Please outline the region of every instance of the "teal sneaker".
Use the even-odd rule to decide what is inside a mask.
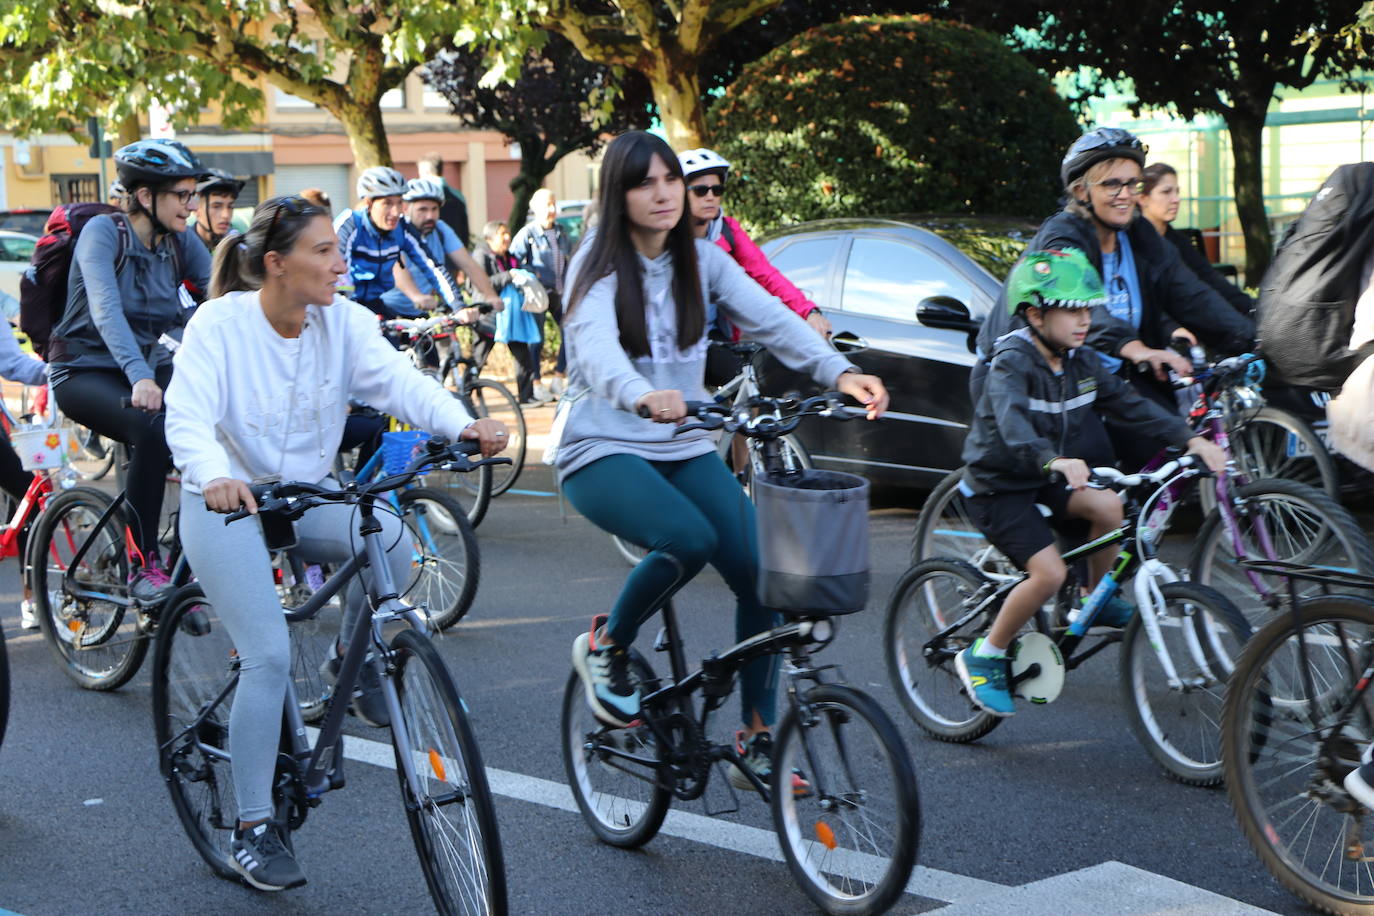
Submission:
[[[1124,628],[1130,621],[1136,613],[1137,607],[1117,593],[1103,607],[1093,621],[1093,626],[1101,626],[1117,628]]]
[[[961,680],[973,703],[987,713],[1001,717],[1011,716],[1015,711],[1012,697],[1009,691],[1009,660],[1004,656],[988,658],[976,655],[975,651],[984,641],[980,638],[970,647],[959,653],[955,659],[955,666]]]

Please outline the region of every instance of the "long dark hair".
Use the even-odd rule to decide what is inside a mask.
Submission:
[[[1143,192],[1147,194],[1151,193],[1156,185],[1166,176],[1178,176],[1175,168],[1165,162],[1156,162],[1146,167],[1142,172]]]
[[[647,176],[652,159],[657,156],[674,176],[682,177],[681,167],[672,149],[661,138],[643,131],[630,131],[615,138],[606,149],[600,173],[597,228],[587,257],[570,294],[566,312],[572,312],[596,282],[613,273],[617,276],[615,307],[622,349],[632,358],[650,355],[645,307],[642,268],[632,243],[624,196]],[[669,231],[666,248],[673,258],[672,291],[676,308],[677,344],[682,351],[698,343],[705,330],[705,311],[695,245],[684,189],[683,213],[677,224]]]
[[[262,287],[265,274],[264,255],[269,251],[288,252],[293,248],[306,227],[315,217],[331,215],[325,209],[301,197],[285,196],[262,201],[255,210],[249,230],[244,234],[230,233],[216,248],[210,277],[209,296],[215,298],[234,291],[254,291]]]

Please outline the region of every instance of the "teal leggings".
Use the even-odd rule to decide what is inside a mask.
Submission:
[[[712,454],[681,461],[653,462],[631,455],[612,455],[580,468],[563,481],[563,492],[579,513],[604,530],[651,551],[632,571],[609,615],[608,634],[619,645],[630,646],[642,624],[708,563],[717,569],[736,597],[736,637],[739,641],[777,625],[777,614],[757,601],[758,554],[753,505],[718,455]],[[773,655],[753,660],[741,674],[742,719],[746,725],[752,724],[752,713],[757,711],[763,724],[772,726],[775,716],[775,696],[780,657]]]

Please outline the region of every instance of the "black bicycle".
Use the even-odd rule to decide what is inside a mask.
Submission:
[[[593,716],[581,677],[574,671],[566,684],[562,712],[563,756],[574,798],[591,829],[604,843],[627,848],[639,847],[657,834],[673,798],[686,801],[703,797],[713,770],[722,763],[736,763],[762,798],[770,802],[774,824],[787,864],[806,893],[828,913],[876,913],[888,907],[905,891],[917,855],[920,821],[916,775],[896,726],[873,698],[858,689],[825,678],[838,676],[837,665],[816,665],[811,657],[835,639],[837,620],[825,614],[782,610],[786,622],[703,659],[700,669],[690,672],[672,602],[661,607],[663,625],[654,648],[667,653],[672,676],[658,678],[645,658],[632,650],[632,672],[641,692],[641,718],[627,728],[606,725]],[[782,654],[788,707],[775,736],[772,785],[765,785],[743,764],[734,744],[711,740],[711,716],[731,695],[737,674],[755,658]],[[741,409],[712,402],[687,404],[699,422],[681,428],[722,428],[759,441],[769,480],[787,480],[779,442],[806,416],[848,417],[835,394],[801,401],[756,397]],[[797,795],[792,785],[793,770],[805,771],[811,790]]]
[[[276,820],[290,830],[297,830],[327,791],[344,786],[342,721],[369,651],[380,660],[382,692],[387,706],[403,805],[430,893],[440,913],[502,914],[507,910],[504,865],[492,798],[465,706],[450,671],[431,642],[426,610],[403,604],[385,558],[387,548],[376,513],[387,509],[384,494],[405,485],[427,466],[441,466],[462,474],[504,459],[469,460],[478,444],[430,439],[425,452],[403,473],[333,491],[303,481],[256,487],[261,518],[288,522],[321,504],[345,504],[357,507],[358,532],[366,550],[342,564],[302,606],[287,613],[288,620],[309,620],[364,569],[369,611],[359,615],[316,741],[310,745],[293,681],[287,683],[280,751],[272,786]],[[237,819],[227,726],[239,673],[239,659],[225,627],[197,584],[175,594],[158,633],[154,657],[153,712],[160,769],[179,817],[199,855],[222,877],[239,879],[228,860],[231,835]],[[387,642],[383,629],[398,624],[405,626]],[[248,515],[242,511],[227,517],[226,524]]]

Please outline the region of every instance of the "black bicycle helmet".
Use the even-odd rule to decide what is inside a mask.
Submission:
[[[209,172],[186,145],[174,140],[158,139],[138,140],[121,148],[114,155],[119,181],[129,190],[144,185],[159,185],[187,178],[199,179]]]
[[[1124,129],[1107,127],[1101,127],[1085,133],[1070,146],[1061,164],[1061,179],[1065,188],[1088,171],[1095,164],[1112,158],[1125,158],[1133,160],[1143,168],[1148,148],[1134,135]]]
[[[197,184],[196,191],[203,198],[210,194],[227,194],[236,199],[241,191],[245,183],[223,169],[211,169],[201,177]]]

